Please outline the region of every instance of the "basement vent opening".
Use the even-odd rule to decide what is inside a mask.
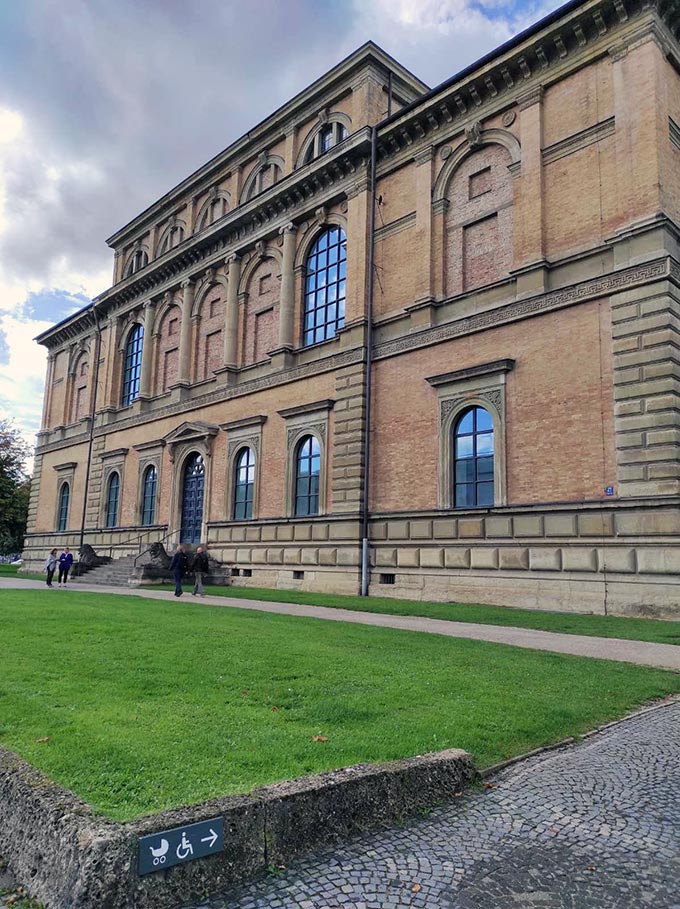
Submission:
[[[241,570],[238,568],[232,568],[231,571],[231,576],[235,576],[237,577],[241,575]]]
[[[395,574],[391,573],[380,573],[380,583],[387,585],[395,585]]]
[[[245,577],[252,577],[253,571],[252,573],[252,569],[246,568],[242,570],[242,576]]]
[[[293,573],[293,579],[296,580],[302,580],[304,577],[304,571],[298,570],[294,570]]]

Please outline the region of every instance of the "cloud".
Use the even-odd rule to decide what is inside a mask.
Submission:
[[[512,0],[277,0],[254,0],[246,5],[218,0],[116,0],[70,0],[66,3],[24,0],[20,3],[0,3],[0,361],[9,358],[0,369],[0,406],[16,408],[29,432],[37,425],[44,352],[30,338],[110,285],[113,256],[104,239],[369,38],[374,40],[429,84],[437,85],[559,4]]]

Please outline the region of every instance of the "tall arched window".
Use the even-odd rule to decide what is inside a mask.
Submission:
[[[142,512],[142,526],[148,526],[153,525],[155,520],[156,499],[157,487],[157,471],[155,465],[149,465],[144,472],[143,483]]]
[[[454,471],[455,507],[493,506],[494,502],[494,436],[493,421],[490,413],[482,407],[474,406],[464,411],[456,422],[454,430]]]
[[[184,228],[178,224],[170,226],[166,231],[160,242],[159,249],[157,255],[160,256],[166,253],[180,244],[184,239]]]
[[[123,406],[129,405],[138,397],[140,384],[142,352],[144,337],[144,332],[142,324],[137,324],[130,333],[125,350],[123,373],[123,384],[121,400]]]
[[[346,237],[342,228],[335,226],[326,230],[318,237],[306,260],[303,336],[303,345],[307,346],[334,337],[336,332],[344,325],[346,272]]]
[[[295,516],[304,516],[315,515],[319,513],[319,491],[321,458],[319,444],[315,436],[304,436],[297,446],[295,457],[295,481],[294,512]]]
[[[235,467],[234,492],[234,520],[248,520],[253,518],[255,458],[253,450],[249,447],[243,447],[236,458]]]
[[[115,471],[110,474],[108,482],[106,503],[105,524],[107,528],[117,527],[118,521],[119,493],[120,493],[120,481],[119,474]]]
[[[61,486],[59,493],[58,508],[57,531],[65,531],[67,528],[68,510],[70,498],[70,487],[68,482],[64,482]]]

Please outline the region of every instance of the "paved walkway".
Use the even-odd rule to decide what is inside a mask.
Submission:
[[[452,805],[406,827],[363,836],[336,850],[309,856],[281,874],[239,888],[200,904],[200,909],[511,909],[642,909],[679,909],[680,897],[680,702],[636,716],[593,736],[578,745],[525,760],[495,775],[489,789],[471,790]]]
[[[558,633],[522,628],[450,621],[413,616],[397,616],[309,605],[256,601],[231,597],[207,596],[199,603],[335,621],[347,622],[487,641],[531,649],[605,659],[680,671],[680,646],[627,640]],[[78,591],[130,595],[154,599],[173,600],[173,595],[166,590],[147,590],[92,586],[80,582],[71,589]],[[0,579],[0,589],[19,588],[33,589],[46,587],[40,581],[18,579]],[[52,596],[63,596],[68,592],[58,591],[45,591]],[[185,594],[185,602],[197,603],[190,595]]]

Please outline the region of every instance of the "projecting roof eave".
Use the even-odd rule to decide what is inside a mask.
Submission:
[[[250,145],[254,145],[269,133],[278,130],[301,107],[313,100],[315,96],[326,91],[353,71],[373,62],[393,74],[395,91],[406,91],[420,95],[430,90],[428,85],[417,77],[374,42],[369,40],[310,85],[304,89],[238,139],[199,168],[108,238],[106,242],[112,248],[119,245],[126,235],[140,228],[144,223],[184,197],[194,184],[199,183],[213,171],[225,165]]]
[[[45,346],[49,346],[47,342],[58,332],[66,330],[72,325],[74,334],[79,334],[87,323],[81,321],[88,313],[92,314],[93,308],[92,304],[90,303],[60,321],[33,338],[34,341]]]

